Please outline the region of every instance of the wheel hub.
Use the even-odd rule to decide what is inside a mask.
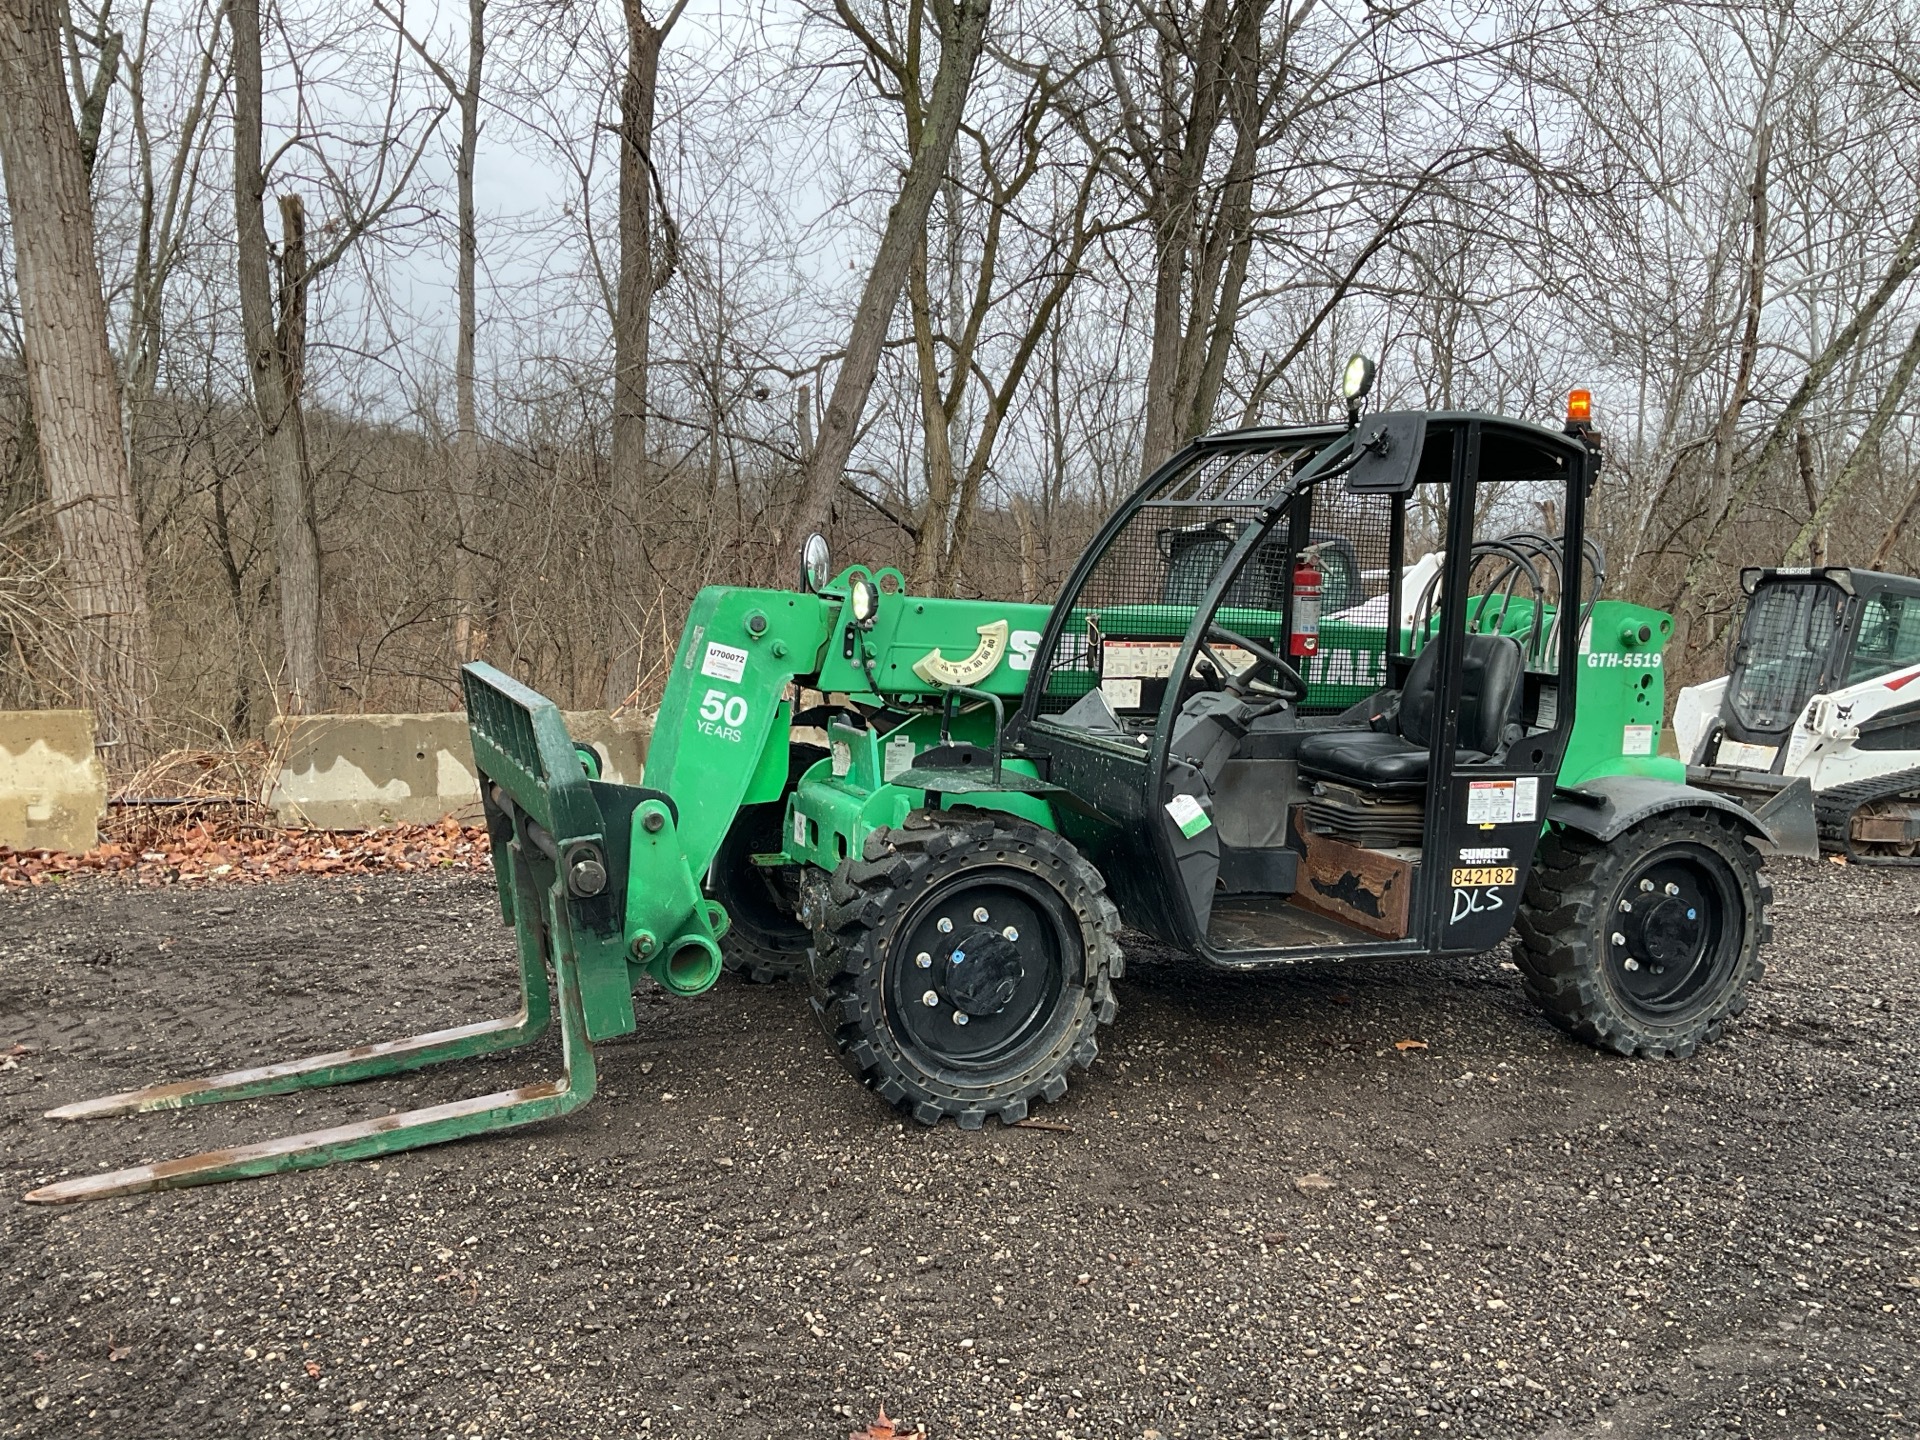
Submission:
[[[1062,950],[1063,928],[1050,892],[1040,882],[1018,873],[996,872],[988,876],[969,877],[926,898],[904,922],[893,962],[897,979],[893,1012],[904,1035],[934,1063],[975,1065],[1012,1052],[1044,1031],[1066,979]]]
[[[1662,896],[1642,918],[1640,926],[1641,948],[1649,960],[1662,966],[1685,963],[1696,954],[1703,935],[1699,906],[1677,897]]]
[[[1685,852],[1659,857],[1628,880],[1619,892],[1608,942],[1608,965],[1622,999],[1653,1019],[1681,1010],[1710,988],[1728,953],[1729,933],[1719,917],[1725,908],[1723,896],[1718,903],[1710,870]]]
[[[997,1013],[1012,1000],[1025,974],[1019,945],[1016,941],[985,927],[968,932],[948,955],[945,989],[949,1001],[960,1011],[975,1018]]]

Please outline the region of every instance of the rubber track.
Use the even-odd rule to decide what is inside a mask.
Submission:
[[[1531,993],[1553,1024],[1599,1049],[1654,1058],[1684,1058],[1722,1034],[1726,1021],[1745,1009],[1748,988],[1765,970],[1759,951],[1772,939],[1772,888],[1755,855],[1731,820],[1714,812],[1680,811],[1660,814],[1607,844],[1568,830],[1545,836],[1540,845],[1516,923],[1514,958]],[[1759,900],[1757,939],[1745,947],[1725,1006],[1674,1026],[1654,1026],[1617,1008],[1605,991],[1594,949],[1601,926],[1600,907],[1609,904],[1627,863],[1618,847],[1627,837],[1642,836],[1638,854],[1671,840],[1705,840],[1703,830],[1718,831],[1722,851],[1747,870]]]
[[[1025,1118],[1032,1100],[1058,1101],[1068,1089],[1068,1071],[1090,1067],[1099,1050],[1095,1031],[1118,1012],[1110,981],[1123,974],[1124,960],[1117,942],[1120,919],[1098,870],[1067,841],[1045,828],[1007,816],[979,811],[913,812],[898,829],[879,828],[868,837],[861,860],[844,862],[826,885],[813,885],[805,908],[813,923],[815,943],[809,957],[813,1011],[841,1058],[874,1092],[925,1125],[952,1116],[962,1128],[978,1128],[990,1113],[1009,1125]],[[928,1076],[905,1059],[878,1018],[882,1006],[880,978],[887,960],[881,931],[944,871],[958,873],[975,855],[986,864],[1016,866],[1052,880],[1078,918],[1086,954],[1086,974],[1072,1001],[1076,1011],[1050,1048],[1017,1074],[1000,1076],[986,1084],[963,1084]]]
[[[1822,845],[1843,854],[1853,863],[1872,866],[1920,866],[1920,857],[1899,857],[1855,850],[1850,835],[1852,817],[1863,805],[1912,793],[1920,796],[1920,769],[1910,769],[1816,792],[1814,798],[1817,825]]]

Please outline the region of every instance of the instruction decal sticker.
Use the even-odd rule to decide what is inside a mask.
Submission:
[[[1488,826],[1513,822],[1515,818],[1515,798],[1516,782],[1510,779],[1470,782],[1466,818],[1469,824]]]

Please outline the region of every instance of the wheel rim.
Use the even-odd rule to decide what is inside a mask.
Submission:
[[[797,919],[801,866],[762,867],[751,863],[754,853],[776,853],[782,845],[783,806],[772,804],[753,807],[757,813],[729,839],[716,874],[732,925],[772,948],[803,949],[808,931]]]
[[[1724,860],[1705,848],[1687,845],[1664,849],[1644,859],[1617,890],[1607,920],[1605,973],[1612,988],[1626,1008],[1651,1021],[1671,1021],[1712,1004],[1735,965],[1741,938],[1730,918],[1738,912],[1735,882]]]
[[[903,916],[888,951],[886,1004],[892,1028],[903,1052],[924,1069],[963,1080],[982,1080],[981,1071],[1019,1069],[1030,1052],[1045,1046],[1060,1023],[1071,966],[1080,953],[1078,926],[1059,895],[1042,880],[1016,871],[990,871],[959,877],[929,892]]]

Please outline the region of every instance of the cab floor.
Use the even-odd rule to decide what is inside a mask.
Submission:
[[[1208,940],[1215,948],[1226,951],[1378,943],[1379,937],[1335,919],[1304,910],[1281,896],[1225,895],[1216,898],[1209,923]]]

